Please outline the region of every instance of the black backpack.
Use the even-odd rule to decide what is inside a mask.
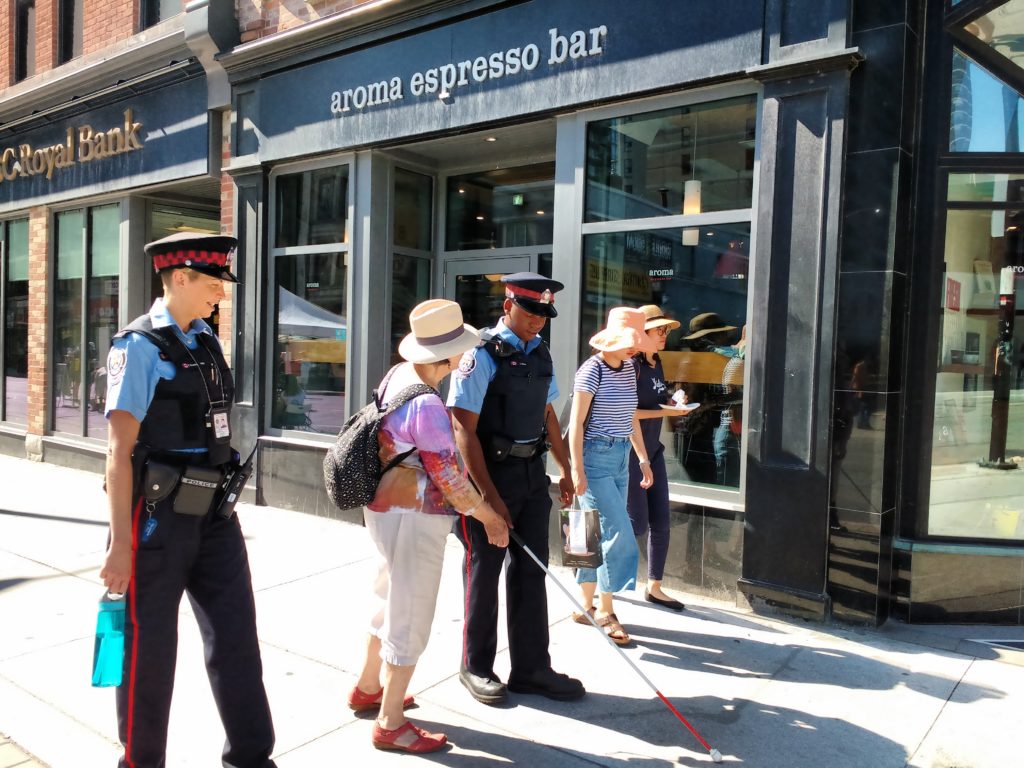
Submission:
[[[380,447],[378,437],[381,419],[416,397],[425,394],[437,394],[436,390],[424,384],[414,384],[400,391],[385,405],[380,402],[381,393],[385,392],[388,381],[398,366],[394,366],[373,394],[373,401],[352,416],[342,428],[335,443],[329,449],[323,463],[325,487],[333,503],[343,510],[365,506],[373,500],[382,475],[414,452],[415,448],[395,456],[387,465],[382,467],[379,455]]]

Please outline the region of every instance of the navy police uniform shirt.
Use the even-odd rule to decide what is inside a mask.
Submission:
[[[137,333],[130,333],[123,337],[114,340],[107,357],[107,392],[105,415],[109,420],[110,411],[121,410],[128,412],[141,423],[145,418],[152,401],[159,379],[174,379],[176,372],[172,361],[160,359],[158,348],[148,339]],[[205,321],[200,319],[193,320],[187,333],[183,333],[167,310],[162,298],[156,298],[149,312],[154,329],[173,325],[177,336],[190,350],[198,347],[197,335],[203,333],[213,336],[213,331]],[[207,449],[191,449],[200,453]]]
[[[457,370],[452,376],[447,403],[448,407],[457,407],[477,414],[481,412],[489,384],[494,378],[497,367],[492,355],[481,345],[464,353]],[[543,342],[539,334],[528,343],[524,343],[501,319],[488,333],[499,337],[519,350],[529,354]],[[558,397],[558,388],[554,376],[552,376],[547,397],[547,403],[553,403]]]

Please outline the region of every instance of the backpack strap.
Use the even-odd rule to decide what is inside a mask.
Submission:
[[[411,385],[398,392],[385,406],[381,405],[378,393],[375,389],[374,396],[381,419],[397,410],[416,397],[428,394],[438,394],[435,389],[425,384],[420,383]],[[404,452],[398,454],[382,468],[381,475],[393,468],[417,451],[415,447]],[[380,394],[386,390],[387,381],[398,367],[397,365],[391,369],[382,382],[380,388]]]

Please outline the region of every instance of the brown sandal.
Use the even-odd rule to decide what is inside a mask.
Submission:
[[[605,632],[609,639],[617,645],[622,646],[630,644],[632,640],[613,612],[601,619],[597,619],[597,623]]]
[[[591,624],[587,617],[589,615],[592,619],[595,615],[595,607],[592,606],[587,609],[585,614],[575,611],[572,614],[572,618],[575,623],[586,625]]]

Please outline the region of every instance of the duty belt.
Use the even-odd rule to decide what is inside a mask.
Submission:
[[[532,458],[535,454],[539,452],[544,442],[539,440],[533,443],[513,443],[508,450],[508,455],[513,457],[522,458]]]

